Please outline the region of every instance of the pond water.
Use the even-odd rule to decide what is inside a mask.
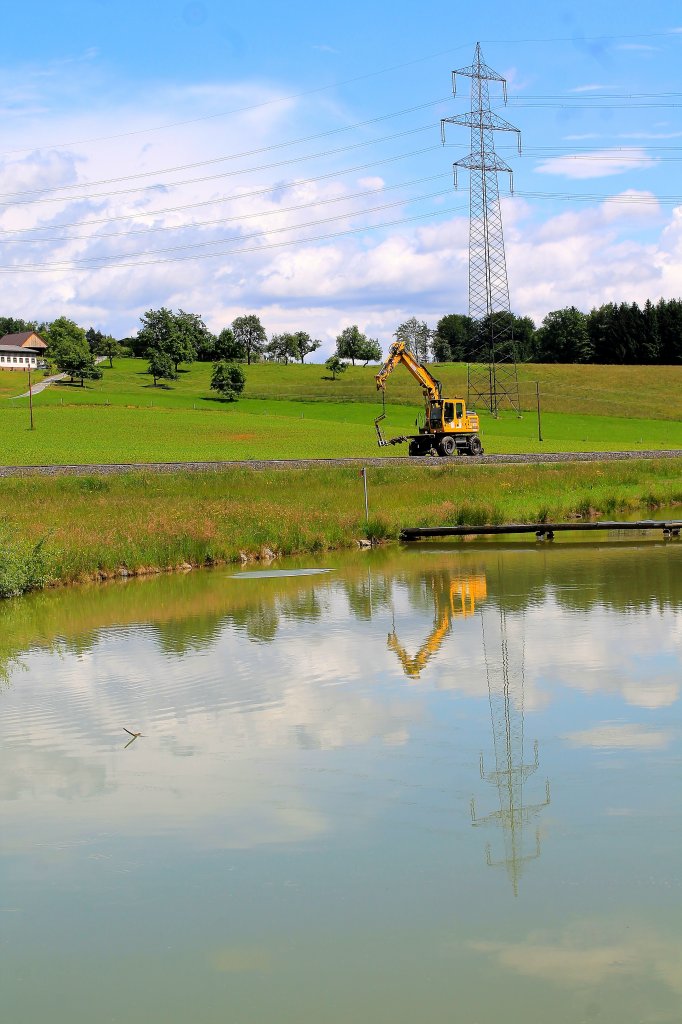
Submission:
[[[682,995],[681,837],[682,543],[603,538],[586,543],[429,545],[291,562],[287,569],[328,568],[333,572],[242,577],[231,568],[35,595],[0,606],[0,984],[3,1022],[195,1024],[414,1024],[574,1024],[584,1022],[679,1024]]]

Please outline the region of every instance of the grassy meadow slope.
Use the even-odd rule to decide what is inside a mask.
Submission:
[[[246,368],[247,388],[239,403],[225,403],[209,393],[211,364],[195,364],[167,387],[153,387],[142,360],[124,359],[105,369],[103,379],[83,387],[66,384],[53,385],[34,399],[36,431],[28,431],[27,399],[9,399],[25,389],[25,376],[0,370],[0,418],[3,440],[2,464],[76,463],[366,456],[381,454],[387,457],[407,454],[404,445],[378,450],[372,421],[380,409],[374,382],[375,367],[352,367],[336,381],[330,380],[324,366],[259,364]],[[682,447],[682,367],[526,366],[521,367],[522,379],[540,379],[543,409],[543,442],[539,444],[534,410],[520,418],[507,412],[497,420],[482,416],[482,436],[488,453],[612,450]],[[422,406],[419,388],[405,370],[397,369],[387,388],[387,435],[411,432]],[[455,363],[436,367],[446,393],[464,393],[466,368]],[[534,387],[525,383],[522,392],[534,400]]]

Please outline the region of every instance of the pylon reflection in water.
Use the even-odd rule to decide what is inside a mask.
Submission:
[[[495,825],[503,830],[504,858],[493,860],[491,843],[486,844],[486,858],[489,866],[505,866],[515,895],[519,893],[519,883],[525,864],[540,856],[540,830],[536,825],[533,834],[532,846],[529,850],[525,833],[542,809],[550,804],[550,781],[545,782],[545,800],[530,805],[524,801],[524,784],[539,768],[538,742],[534,740],[532,760],[525,761],[524,716],[525,648],[522,616],[510,623],[502,602],[498,608],[481,609],[483,644],[489,699],[495,764],[494,769],[486,771],[483,753],[480,759],[480,777],[496,788],[499,808],[482,817],[477,817],[475,801],[471,799],[471,817],[474,826]],[[519,622],[519,635],[510,635]]]

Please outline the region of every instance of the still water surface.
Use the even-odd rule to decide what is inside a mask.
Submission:
[[[546,1024],[680,1024],[682,999],[681,837],[682,543],[626,542],[454,546],[365,553],[290,565],[332,572],[242,579],[227,569],[43,594],[0,607],[0,986],[3,1022],[198,1024],[383,1024]]]

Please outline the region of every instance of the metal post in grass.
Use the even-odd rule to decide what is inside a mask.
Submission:
[[[29,394],[30,425],[30,429],[34,430],[33,408],[32,403],[32,390],[31,371],[29,366],[28,372]]]
[[[363,467],[361,471],[361,475],[363,479],[364,489],[364,501],[365,505],[366,523],[369,519],[368,508],[368,497],[367,478],[367,474],[366,467]]]
[[[537,409],[538,431],[538,437],[539,443],[543,441],[541,425],[541,413],[540,394],[539,383],[540,382],[536,381],[536,393]]]

